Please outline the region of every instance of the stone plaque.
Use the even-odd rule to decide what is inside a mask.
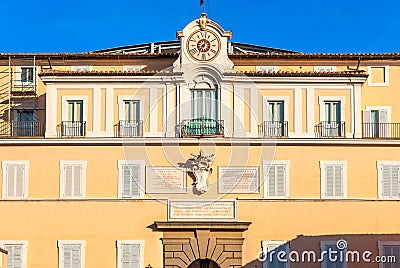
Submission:
[[[218,189],[218,193],[253,193],[260,193],[260,188],[259,167],[219,167]]]
[[[184,170],[173,167],[146,167],[146,193],[154,194],[169,193],[187,193],[186,180],[186,173]]]
[[[171,220],[237,220],[237,205],[235,200],[221,200],[217,201],[213,200],[170,200],[168,204],[168,219]]]

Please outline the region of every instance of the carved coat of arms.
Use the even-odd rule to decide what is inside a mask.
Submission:
[[[191,170],[197,180],[194,183],[196,190],[202,193],[206,192],[209,189],[210,177],[213,171],[213,167],[211,166],[214,162],[215,154],[206,155],[205,149],[201,149],[199,155],[194,154],[190,154],[192,155],[191,161],[192,160]]]

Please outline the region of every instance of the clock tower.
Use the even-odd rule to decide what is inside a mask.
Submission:
[[[181,31],[176,33],[181,43],[180,57],[174,64],[174,68],[179,68],[186,64],[192,63],[199,64],[212,64],[224,66],[229,68],[233,68],[233,62],[228,57],[228,42],[231,38],[233,34],[229,31],[226,31],[217,23],[207,18],[207,13],[202,13],[200,18],[191,22]]]

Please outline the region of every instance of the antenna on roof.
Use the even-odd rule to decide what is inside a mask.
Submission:
[[[204,6],[204,0],[200,0],[200,4],[202,7],[202,13],[205,13]]]

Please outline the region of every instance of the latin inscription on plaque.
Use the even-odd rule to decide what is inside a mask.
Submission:
[[[259,169],[258,167],[219,167],[218,190],[219,193],[259,193],[260,190]]]
[[[147,167],[146,172],[146,192],[155,194],[162,193],[187,193],[186,182],[186,171],[172,167]]]
[[[236,202],[233,200],[225,200],[221,201],[209,200],[194,200],[188,201],[184,200],[180,201],[174,200],[170,200],[168,207],[168,216],[169,220],[199,220],[203,219],[206,220],[234,220],[237,218],[236,207]]]

